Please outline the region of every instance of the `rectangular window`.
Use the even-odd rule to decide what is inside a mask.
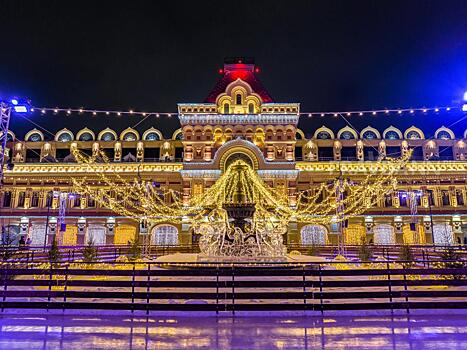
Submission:
[[[50,208],[52,206],[53,198],[53,192],[51,191],[50,190],[47,194],[46,201],[46,205],[44,205],[48,208]]]
[[[442,205],[444,206],[448,206],[450,205],[449,192],[448,190],[443,190],[441,191],[442,199]]]
[[[6,191],[5,193],[4,191],[3,202],[3,207],[7,208],[11,207],[11,200],[12,196],[10,191]]]
[[[31,208],[37,208],[39,205],[39,193],[37,192],[33,192],[31,198],[31,202],[30,204]]]
[[[386,194],[384,198],[384,201],[385,207],[392,207],[392,196],[390,194]]]
[[[25,203],[25,201],[26,193],[24,192],[20,192],[18,198],[18,207],[24,207]]]
[[[462,193],[462,191],[456,190],[456,197],[458,205],[464,205],[464,199]]]
[[[94,208],[96,205],[96,203],[94,199],[90,196],[89,195],[87,202],[87,207],[92,208]]]

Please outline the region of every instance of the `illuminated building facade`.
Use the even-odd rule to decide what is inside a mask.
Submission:
[[[13,120],[6,151],[13,166],[6,170],[0,201],[2,227],[9,232],[30,237],[33,245],[45,245],[60,231],[63,245],[83,244],[91,237],[96,244],[125,244],[136,235],[150,237],[152,244],[190,244],[195,241],[188,225],[159,224],[151,227],[117,216],[91,199],[72,194],[71,177],[85,177],[93,186],[100,187],[98,179],[77,163],[70,151],[72,145],[89,154],[103,149],[112,161],[111,166],[124,177],[150,179],[163,189],[171,188],[182,193],[184,200],[196,196],[212,185],[230,163],[239,158],[245,160],[258,172],[265,182],[288,195],[290,205],[294,205],[297,191],[318,187],[322,182],[344,177],[358,181],[371,171],[381,155],[398,156],[413,148],[412,160],[398,176],[398,191],[387,196],[364,215],[346,220],[343,230],[337,225],[322,226],[291,223],[286,239],[288,243],[316,244],[337,243],[340,236],[349,244],[358,244],[361,236],[376,244],[413,243],[467,243],[467,151],[465,122],[455,123],[462,115],[461,111],[438,110],[424,111],[346,113],[303,115],[299,103],[277,103],[258,80],[258,69],[249,59],[232,59],[225,62],[221,77],[203,103],[182,103],[178,105],[178,128],[170,128],[175,122],[153,116],[71,114],[38,116],[36,122],[44,128],[31,128],[29,121]],[[60,203],[65,214],[65,225],[60,225]]]

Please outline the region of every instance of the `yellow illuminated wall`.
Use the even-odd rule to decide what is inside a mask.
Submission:
[[[63,234],[62,245],[67,246],[69,246],[76,245],[77,241],[77,237],[78,227],[73,225],[68,225],[66,226],[66,230]]]
[[[424,244],[426,243],[425,230],[424,226],[419,224],[416,224],[416,231],[412,231],[410,230],[410,226],[410,224],[403,225],[402,232],[403,230],[403,240],[405,244]]]
[[[366,237],[366,230],[364,226],[357,224],[351,224],[346,228],[344,228],[344,238],[345,244],[352,245],[358,245],[362,244],[362,242]]]
[[[135,237],[136,233],[136,227],[128,225],[119,225],[115,228],[114,243],[115,244],[128,244],[129,241],[133,241]]]

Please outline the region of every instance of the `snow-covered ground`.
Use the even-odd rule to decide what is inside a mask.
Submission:
[[[387,312],[360,314],[360,316],[336,316],[328,315],[324,317],[271,314],[267,315],[263,314],[232,317],[218,317],[189,314],[189,316],[153,316],[148,318],[142,315],[132,315],[128,313],[88,313],[80,312],[63,314],[57,311],[49,313],[43,311],[37,312],[24,310],[20,312],[6,312],[0,315],[0,349],[110,349],[114,350],[125,349],[240,349],[244,350],[257,349],[327,349],[331,350],[348,349],[375,349],[412,350],[429,349],[444,350],[467,349],[467,321],[462,312],[435,311],[429,312],[420,311],[409,316],[402,313],[395,315]]]

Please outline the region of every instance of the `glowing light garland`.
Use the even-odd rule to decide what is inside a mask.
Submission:
[[[183,217],[196,222],[206,214],[206,210],[219,209],[227,203],[239,202],[237,192],[240,187],[242,194],[241,202],[254,203],[257,212],[271,213],[280,220],[287,223],[291,220],[316,224],[328,224],[336,220],[335,213],[338,208],[343,208],[339,221],[349,217],[359,215],[375,205],[388,193],[392,192],[396,186],[395,173],[406,165],[411,153],[400,159],[387,159],[373,169],[381,169],[368,174],[362,181],[357,182],[346,179],[340,179],[322,184],[317,188],[296,193],[296,207],[289,204],[289,196],[280,189],[270,188],[251,167],[238,163],[236,167],[230,166],[211,187],[207,189],[200,195],[186,200],[181,193],[171,189],[165,190],[157,186],[151,181],[136,179],[128,180],[115,171],[102,151],[90,157],[73,148],[72,152],[78,162],[85,164],[93,175],[98,177],[102,184],[97,188],[91,185],[87,178],[72,178],[74,192],[93,197],[97,202],[119,214],[139,221],[144,220],[157,223],[162,222],[181,222]],[[340,191],[344,195],[337,195]]]
[[[186,113],[180,114],[176,112],[156,112],[152,111],[148,112],[132,110],[110,110],[100,109],[78,108],[48,107],[32,107],[30,112],[38,112],[42,114],[50,113],[57,114],[63,114],[69,116],[75,113],[82,114],[86,113],[95,116],[107,116],[111,115],[116,116],[123,116],[128,115],[144,117],[151,116],[160,117],[164,116],[169,118],[175,116],[181,117],[185,116],[189,118],[196,116],[202,117],[206,115],[213,117],[212,113],[200,113],[188,114]],[[462,111],[462,107],[456,106],[445,106],[441,107],[429,107],[407,108],[399,108],[364,110],[327,111],[314,111],[294,113],[284,113],[284,115],[288,115],[293,114],[298,116],[319,117],[327,117],[331,116],[338,117],[339,115],[352,116],[361,116],[370,114],[374,116],[380,114],[393,114],[395,113],[399,115],[405,113],[411,114],[420,113],[424,114],[429,113],[449,112],[457,110]],[[266,116],[270,113],[265,112],[257,114]]]

